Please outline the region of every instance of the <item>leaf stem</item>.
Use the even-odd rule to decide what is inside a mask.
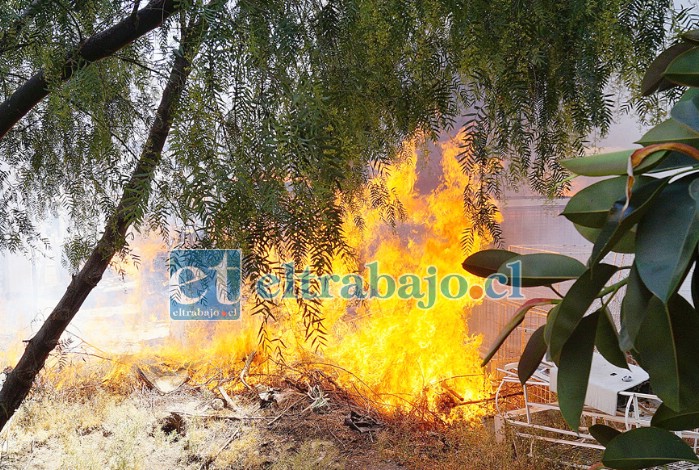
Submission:
[[[625,278],[613,284],[602,289],[596,297],[601,298],[608,294],[613,292],[616,293],[619,289],[627,284],[629,278]]]

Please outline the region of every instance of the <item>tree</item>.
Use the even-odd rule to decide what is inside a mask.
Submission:
[[[14,250],[45,244],[39,229],[41,220],[60,212],[71,220],[65,254],[76,270],[75,279],[0,391],[0,427],[12,416],[63,330],[115,255],[128,256],[127,231],[182,231],[185,246],[243,247],[249,279],[274,268],[267,254],[273,251],[322,273],[329,269],[332,256],[347,251],[339,222],[350,216],[358,192],[372,174],[388,171],[406,139],[417,135],[436,136],[441,129],[454,127],[465,112],[472,111],[462,165],[474,178],[464,197],[481,230],[497,233],[491,200],[504,174],[514,181],[532,177],[538,189],[549,190],[564,178],[557,159],[580,151],[583,137],[596,126],[605,131],[611,118],[605,87],[614,76],[634,82],[633,65],[649,59],[664,41],[668,1],[533,2],[347,1],[338,2],[153,0],[140,10],[140,1],[89,0],[63,1],[24,0],[0,15],[0,87],[4,96],[0,116],[0,248]],[[302,304],[310,342],[321,346],[324,335],[317,303]],[[393,195],[379,187],[373,200],[391,222],[400,211]],[[252,313],[262,315],[261,341],[266,348],[281,347],[265,334],[264,322],[273,320],[273,312],[265,299],[258,299]],[[154,105],[154,90],[161,90],[160,105]]]
[[[626,352],[649,373],[652,389],[663,401],[651,420],[651,428],[638,428],[622,433],[602,425],[591,426],[590,432],[606,447],[602,463],[613,468],[643,468],[683,460],[699,463],[692,449],[672,432],[697,428],[699,424],[699,305],[699,173],[699,66],[699,29],[682,34],[682,40],[665,51],[652,63],[642,82],[643,93],[648,94],[678,86],[687,87],[667,119],[648,131],[638,142],[645,147],[637,150],[562,161],[562,165],[578,175],[608,177],[584,189],[571,198],[562,214],[594,245],[587,266],[563,255],[519,255],[503,250],[486,250],[473,255],[464,260],[464,269],[484,277],[500,270],[509,262],[521,260],[524,285],[552,285],[563,280],[576,280],[564,296],[539,303],[552,305],[546,324],[531,339],[520,360],[520,380],[526,383],[546,353],[559,367],[559,402],[563,417],[574,430],[578,429],[595,347],[611,364],[627,368]],[[634,254],[632,266],[619,267],[604,263],[605,256],[611,252]],[[524,306],[486,358],[486,363],[505,338],[523,319],[530,304]],[[609,303],[617,295],[623,295],[618,332],[609,311]],[[693,266],[690,301],[678,293]],[[623,271],[625,275],[620,281],[607,285],[612,276]]]

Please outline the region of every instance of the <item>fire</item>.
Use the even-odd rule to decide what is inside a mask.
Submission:
[[[468,296],[452,300],[437,292],[431,308],[420,308],[416,299],[398,298],[351,300],[336,298],[323,301],[323,309],[326,345],[317,351],[308,344],[296,301],[288,299],[279,301],[280,314],[270,333],[284,342],[285,373],[320,370],[342,388],[384,411],[426,409],[446,420],[477,418],[485,413],[484,406],[456,406],[486,398],[490,393],[488,379],[479,365],[480,337],[469,334],[467,320],[470,309],[479,301]],[[393,275],[398,280],[404,273],[414,273],[425,283],[428,266],[441,277],[454,273],[464,276],[471,287],[479,280],[464,273],[459,265],[464,256],[459,243],[460,235],[468,222],[463,218],[462,193],[468,179],[462,172],[457,159],[460,148],[450,140],[437,145],[437,152],[425,159],[414,143],[405,159],[391,169],[386,184],[404,207],[405,218],[392,229],[370,205],[368,192],[363,207],[356,208],[363,216],[365,224],[362,228],[349,219],[344,228],[349,243],[357,253],[360,267],[378,260],[381,273]],[[213,322],[169,322],[166,297],[144,307],[144,299],[154,295],[139,281],[129,296],[131,305],[142,304],[141,320],[123,327],[132,333],[158,325],[170,325],[167,340],[153,343],[132,354],[115,357],[105,381],[114,384],[124,382],[137,362],[155,361],[173,370],[188,370],[191,383],[229,386],[240,373],[245,357],[258,348],[259,319],[246,314],[245,302],[241,321]],[[153,267],[158,254],[166,251],[162,244],[148,241],[136,247],[141,259],[137,270],[127,263],[120,265],[125,279],[141,279],[145,272],[163,271],[162,285],[167,283],[165,269]],[[274,364],[259,353],[256,358],[257,369],[271,372]],[[88,322],[86,315],[81,315],[88,323],[82,331],[105,331],[106,324]],[[333,268],[345,274],[355,270],[338,257]],[[472,250],[483,248],[490,240],[476,239]],[[483,291],[477,287],[469,292],[479,298]],[[359,273],[368,281],[366,271]],[[103,344],[94,338],[91,344]]]
[[[449,300],[437,294],[435,306],[425,310],[418,308],[412,300],[408,301],[397,298],[370,300],[360,305],[353,316],[346,315],[348,305],[338,302],[329,305],[327,317],[331,326],[331,338],[324,352],[327,358],[356,374],[354,381],[361,380],[381,397],[377,399],[387,408],[399,407],[425,399],[432,410],[438,409],[443,397],[457,395],[467,402],[484,397],[484,378],[478,353],[480,338],[468,335],[467,312],[476,302],[469,299]],[[426,266],[435,266],[438,273],[461,273],[460,263],[463,256],[458,240],[463,227],[462,193],[467,179],[462,172],[456,157],[460,150],[454,143],[440,143],[441,163],[437,168],[443,174],[435,176],[439,184],[427,194],[422,194],[416,187],[420,179],[420,172],[430,172],[430,167],[420,168],[420,158],[414,148],[412,157],[397,167],[389,177],[388,186],[395,189],[398,197],[405,207],[406,220],[397,227],[397,233],[392,233],[376,212],[365,207],[367,226],[362,231],[348,222],[346,230],[351,243],[358,251],[360,260],[379,260],[383,272],[393,273],[397,277],[402,273],[420,273],[424,276]],[[475,243],[476,250],[488,240],[480,240]],[[469,285],[476,285],[477,278],[469,278]]]

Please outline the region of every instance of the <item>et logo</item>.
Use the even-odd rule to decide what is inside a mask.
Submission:
[[[241,262],[241,250],[171,250],[169,260],[169,282],[170,316],[171,320],[240,320]]]

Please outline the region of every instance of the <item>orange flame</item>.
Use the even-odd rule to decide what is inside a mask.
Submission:
[[[406,300],[398,298],[354,300],[333,299],[322,301],[327,346],[314,353],[305,339],[305,329],[299,317],[295,300],[282,300],[279,304],[281,313],[270,334],[283,340],[286,363],[297,368],[316,368],[327,371],[342,388],[358,391],[384,412],[424,405],[444,419],[474,419],[486,413],[483,407],[455,406],[490,396],[488,379],[479,365],[480,337],[469,334],[467,322],[469,311],[478,301],[469,296],[453,300],[437,294],[435,304],[429,309],[418,308],[415,299]],[[344,230],[361,263],[379,261],[380,271],[398,278],[404,273],[414,273],[424,279],[426,266],[434,266],[441,277],[451,273],[463,275],[473,287],[479,280],[460,270],[463,255],[459,242],[461,232],[468,222],[463,218],[462,191],[468,181],[457,161],[459,146],[449,141],[438,144],[438,155],[426,159],[419,154],[417,144],[410,145],[410,156],[394,167],[386,182],[404,206],[406,217],[393,231],[367,201],[360,209],[365,221],[363,229],[347,220]],[[192,382],[214,386],[239,375],[244,357],[257,348],[258,319],[247,314],[243,302],[242,319],[235,322],[169,322],[169,339],[140,349],[135,355],[118,358],[106,381],[113,383],[123,381],[135,362],[156,360],[170,368],[188,370]],[[139,335],[155,321],[161,326],[167,323],[167,299],[163,299],[162,306],[147,306],[139,321],[123,325],[122,336]],[[127,264],[121,266],[127,279],[139,279],[164,249],[162,244],[149,241],[138,246],[141,258],[139,270]],[[131,295],[134,304],[151,295],[138,281]],[[88,323],[86,339],[91,338],[89,332],[106,331],[108,324]],[[339,257],[334,262],[337,272],[347,273],[350,268]],[[473,251],[484,247],[490,240],[475,239]],[[100,337],[95,334],[91,344],[100,345]],[[482,288],[469,291],[479,298]]]

